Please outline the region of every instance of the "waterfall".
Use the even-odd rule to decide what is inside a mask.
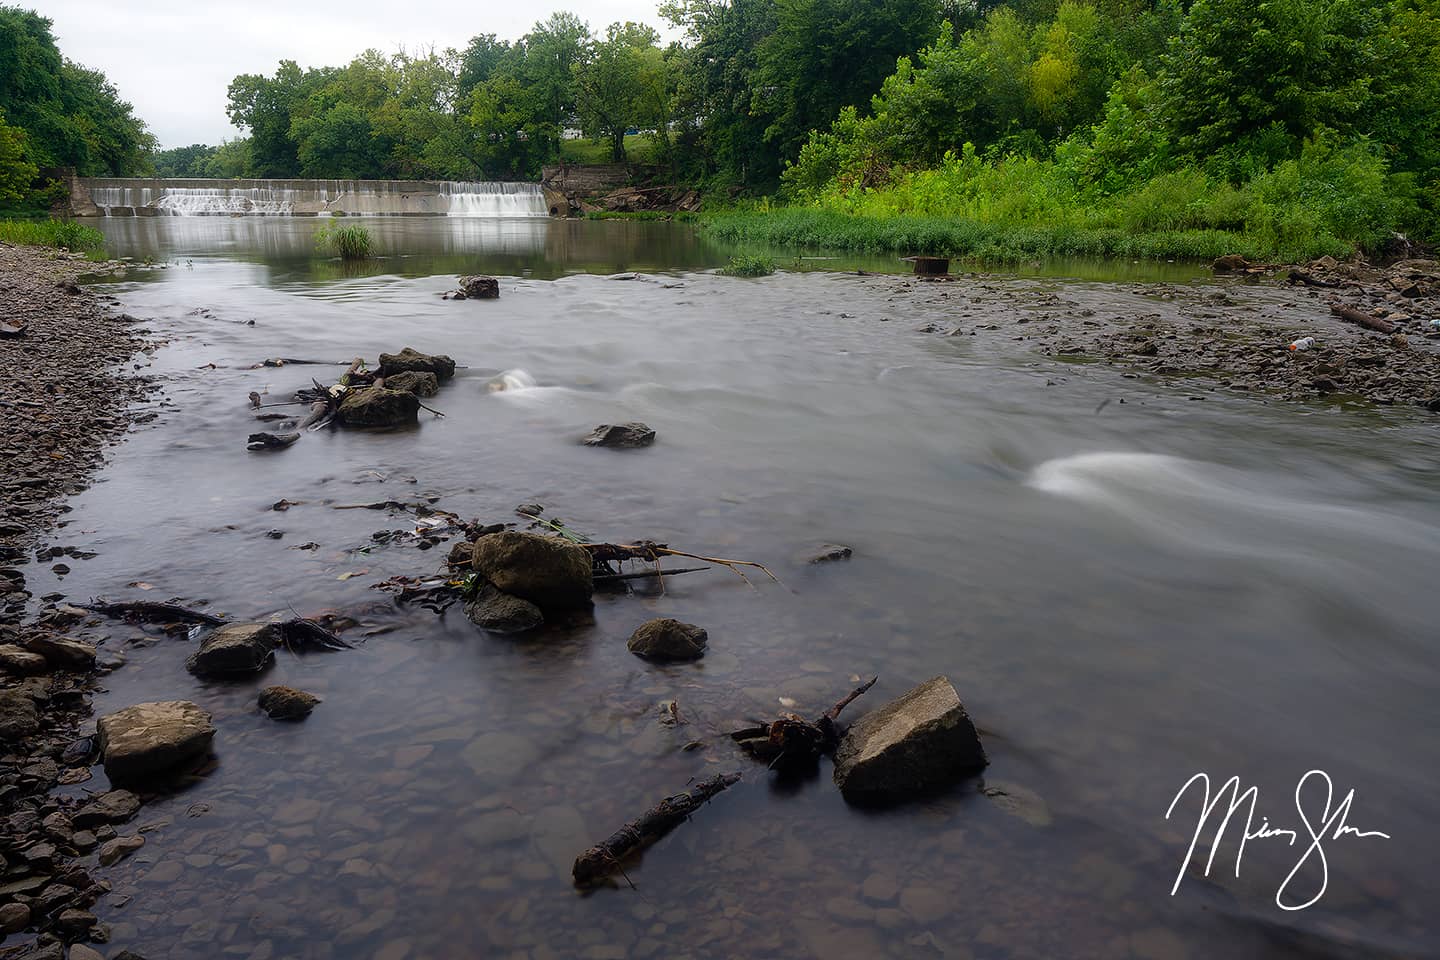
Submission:
[[[543,190],[536,183],[331,180],[160,180],[95,178],[80,180],[101,216],[441,216],[483,218],[523,218],[548,216]]]
[[[538,184],[513,182],[444,182],[441,192],[449,198],[447,214],[452,217],[536,217],[548,215],[543,193]]]

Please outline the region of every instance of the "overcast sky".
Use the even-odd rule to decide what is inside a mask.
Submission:
[[[418,0],[409,3],[374,0],[187,0],[10,0],[17,5],[34,9],[52,20],[62,55],[106,74],[166,148],[199,142],[212,144],[239,134],[225,118],[226,91],[231,78],[242,73],[272,74],[281,59],[293,59],[303,67],[342,64],[369,47],[385,51],[463,48],[473,34],[493,33],[503,39],[518,39],[536,22],[561,9],[573,11],[598,32],[613,21],[637,20],[662,29],[656,0],[574,0],[568,3]]]

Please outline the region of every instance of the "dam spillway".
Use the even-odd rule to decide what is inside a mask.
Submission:
[[[75,178],[71,184],[71,211],[77,216],[375,216],[544,217],[551,213],[539,183],[488,181],[381,181],[377,180],[201,179]]]

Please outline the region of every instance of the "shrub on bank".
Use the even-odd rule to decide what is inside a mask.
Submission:
[[[101,250],[104,245],[104,236],[96,229],[67,220],[0,220],[0,241],[23,245],[46,246],[76,252],[92,252]]]

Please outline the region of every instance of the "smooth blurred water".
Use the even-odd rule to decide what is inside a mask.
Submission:
[[[1437,744],[1436,571],[1440,571],[1434,423],[1408,411],[1378,413],[1193,395],[1195,386],[1133,381],[1118,367],[1056,363],[1006,335],[939,337],[916,328],[960,317],[958,304],[901,278],[800,271],[741,281],[705,272],[727,256],[685,228],[661,224],[372,221],[387,257],[375,275],[326,274],[296,234],[253,221],[107,221],[113,252],[173,263],[106,288],[169,342],[154,357],[174,407],[127,440],[56,539],[99,551],[55,587],[72,596],[205,599],[236,616],[341,609],[374,635],[351,653],[281,657],[259,683],[201,684],[183,670],[184,642],[135,647],[96,705],[100,712],[143,699],[193,698],[216,714],[218,768],[179,795],[148,806],[141,820],[169,821],[108,875],[131,904],[99,908],[121,946],[151,957],[1013,957],[1414,956],[1435,954]],[[413,527],[407,517],[333,506],[426,494],[463,516],[505,523],[529,500],[597,540],[652,539],[698,553],[765,561],[785,583],[747,585],[723,570],[671,579],[666,593],[598,597],[593,620],[520,641],[481,634],[460,615],[394,608],[370,583],[438,570],[441,552],[371,544],[372,531]],[[828,778],[782,784],[732,749],[723,733],[788,708],[814,715],[873,673],[881,682],[852,709],[874,707],[935,674],[949,675],[982,732],[992,763],[981,781],[883,814],[848,809]],[[1207,882],[1194,874],[1170,896],[1194,823],[1163,818],[1176,790],[1197,771],[1259,785],[1263,815],[1292,827],[1295,781],[1316,767],[1356,794],[1350,824],[1395,837],[1327,843],[1329,890],[1316,907],[1287,914],[1271,901],[1298,853],[1277,840],[1251,841],[1237,880],[1230,841]],[[279,400],[331,367],[245,368],[269,356],[344,361],[406,346],[451,354],[464,367],[413,431],[316,433],[277,455],[247,453],[250,390]],[[653,849],[617,888],[582,897],[568,883],[572,858],[690,779],[734,768],[747,777]],[[1158,309],[1145,284],[990,276],[950,284],[969,324],[1004,323],[1055,293],[1099,316]],[[712,651],[696,665],[654,667],[624,650],[630,630],[652,616],[675,616],[707,627]],[[275,725],[254,710],[257,686],[289,682],[325,698],[305,724]],[[659,432],[655,447],[630,453],[582,448],[575,441],[596,424],[640,419]],[[504,273],[499,302],[442,301],[456,272]],[[1277,308],[1288,292],[1234,286],[1237,310]],[[807,567],[806,548],[829,541],[855,548],[848,563]],[[982,786],[1041,798],[1023,819],[978,791]],[[662,727],[657,704],[674,698],[688,724]],[[1198,281],[1170,288],[1182,304],[1212,289]]]

